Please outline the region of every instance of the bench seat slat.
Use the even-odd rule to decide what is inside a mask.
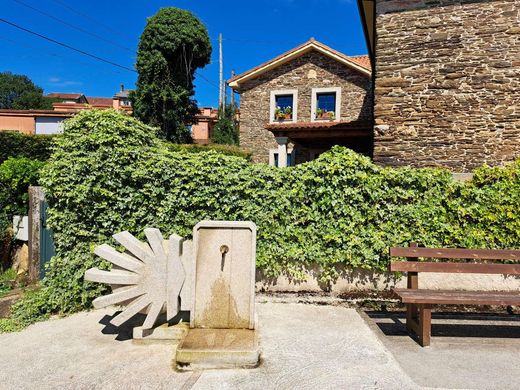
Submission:
[[[520,305],[520,292],[498,291],[467,291],[445,290],[409,289],[393,289],[394,293],[400,297],[403,303],[422,304],[447,304],[490,305]]]
[[[487,274],[499,274],[520,275],[520,264],[500,264],[478,263],[453,263],[431,262],[399,261],[397,262],[391,262],[391,271],[396,272],[427,272],[450,273],[464,273]]]
[[[390,257],[427,258],[452,259],[469,259],[492,260],[516,260],[520,261],[520,250],[501,250],[479,249],[449,248],[434,248],[412,247],[392,247],[390,250]]]

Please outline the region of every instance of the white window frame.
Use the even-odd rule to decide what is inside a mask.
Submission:
[[[276,149],[270,149],[269,152],[269,165],[271,166],[275,166],[275,157],[274,159],[275,154],[278,154],[278,148],[274,148]],[[295,164],[295,149],[292,147],[288,147],[287,150],[287,154],[290,155],[291,155],[291,161],[292,165],[290,166],[294,166]]]
[[[270,99],[269,122],[270,124],[283,123],[291,123],[297,121],[298,103],[298,89],[286,89],[284,90],[274,90],[270,92]],[[293,95],[292,120],[280,121],[275,120],[274,116],[275,112],[276,104],[276,95]]]
[[[317,93],[329,93],[333,92],[336,94],[335,105],[335,119],[332,121],[339,121],[341,113],[341,87],[329,87],[325,88],[312,88],[311,109],[311,122],[319,121],[323,121],[323,119],[316,119],[317,99]]]

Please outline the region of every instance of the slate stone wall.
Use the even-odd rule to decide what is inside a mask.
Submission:
[[[375,120],[374,160],[382,165],[443,166],[459,172],[468,171],[483,164],[500,165],[520,157],[520,0],[463,1],[459,0],[376,0],[376,65],[374,114]]]
[[[277,145],[273,134],[264,127],[269,123],[270,103],[270,92],[274,90],[289,89],[298,89],[298,105],[297,122],[311,122],[311,102],[312,88],[341,87],[341,101],[340,120],[346,121],[359,119],[370,120],[372,116],[372,102],[370,88],[370,78],[318,52],[312,51],[267,72],[255,79],[247,81],[241,85],[240,109],[240,145],[253,151],[253,161],[268,163],[269,155],[269,149],[275,149]],[[302,160],[305,156],[299,156],[298,161]]]

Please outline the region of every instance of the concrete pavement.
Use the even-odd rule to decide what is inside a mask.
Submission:
[[[360,314],[392,354],[409,377],[420,386],[429,386],[433,388],[464,389],[519,389],[520,383],[520,315],[507,315],[504,310],[504,314],[450,313],[434,313],[432,317],[432,332],[431,347],[421,348],[406,332],[404,312],[394,313],[369,312]]]
[[[116,312],[113,308],[80,313],[61,319],[55,319],[33,325],[19,333],[0,334],[0,388],[5,389],[233,389],[409,389],[417,388],[369,327],[355,310],[336,306],[321,306],[293,303],[289,304],[265,302],[257,304],[262,351],[262,363],[259,368],[248,370],[211,370],[200,372],[176,372],[171,367],[174,345],[135,345],[129,338],[130,328],[119,330],[107,325],[107,320]]]

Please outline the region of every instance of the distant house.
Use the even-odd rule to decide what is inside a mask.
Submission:
[[[363,154],[372,155],[372,127],[371,67],[368,56],[347,56],[311,38],[311,40],[287,52],[229,80],[229,86],[240,94],[240,145],[253,151],[253,160],[279,166],[292,165],[311,160],[334,145],[343,145]]]
[[[57,100],[61,100],[61,103],[72,104],[87,104],[88,102],[85,96],[81,93],[69,93],[53,92],[55,93],[50,93],[46,96]]]
[[[0,112],[0,131],[15,131],[27,134],[52,134],[61,133],[63,130],[63,121],[74,114],[71,112],[62,112],[51,110],[22,110],[2,109]]]
[[[113,108],[118,109],[132,110],[131,109],[131,101],[129,96],[130,94],[130,90],[125,89],[123,84],[121,84],[120,89],[120,91],[115,94],[112,99],[113,107]]]
[[[87,96],[81,93],[67,93],[59,92],[49,93],[47,96],[59,101],[53,103],[53,110],[0,110],[0,131],[17,131],[26,134],[54,134],[63,132],[63,121],[80,111],[90,109],[119,109],[131,114],[132,110],[131,104],[128,96],[130,92],[121,85],[121,89],[112,98]]]
[[[120,89],[112,98],[102,97],[86,96],[80,93],[51,93],[46,96],[62,100],[53,104],[53,109],[57,111],[72,111],[76,112],[86,109],[107,109],[112,108],[122,110],[130,114],[132,113],[131,102],[129,96],[130,90],[125,89],[122,83]]]
[[[374,66],[374,161],[383,165],[442,166],[460,172],[469,171],[482,164],[499,165],[513,161],[520,156],[520,0],[357,0],[371,59]]]
[[[125,89],[123,84],[120,89],[113,97],[101,97],[87,96],[81,93],[68,93],[56,92],[46,95],[57,100],[53,105],[53,110],[0,110],[0,131],[17,131],[26,134],[54,134],[63,132],[63,121],[80,111],[91,109],[118,109],[132,115],[132,108],[129,96],[130,90]],[[209,107],[199,108],[199,114],[195,116],[198,122],[191,126],[193,142],[201,144],[207,144],[211,142],[213,127],[217,120],[217,110]]]
[[[191,132],[192,138],[194,143],[202,144],[206,144],[210,143],[212,138],[213,133],[213,128],[217,120],[218,110],[214,108],[208,107],[199,108],[199,113],[196,117],[197,121],[195,124],[191,125]]]

